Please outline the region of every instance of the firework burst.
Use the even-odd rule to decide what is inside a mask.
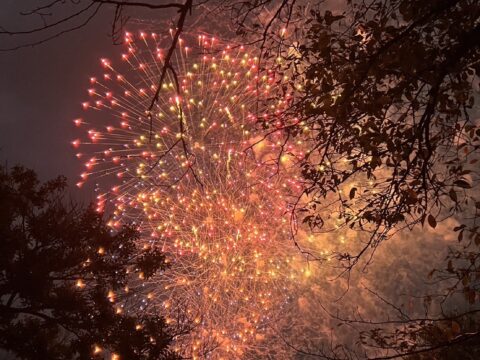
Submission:
[[[279,80],[273,71],[258,71],[258,58],[242,46],[228,46],[213,38],[202,35],[188,41],[181,39],[159,93],[158,101],[151,107],[164,65],[164,54],[160,35],[141,33],[136,37],[127,33],[125,39],[127,49],[118,68],[105,58],[100,61],[106,72],[100,77],[91,78],[90,99],[82,104],[89,112],[85,119],[76,119],[74,124],[87,128],[88,140],[76,139],[72,144],[82,150],[76,157],[86,158],[86,170],[81,176],[80,186],[91,176],[99,182],[102,189],[108,184],[110,189],[98,195],[98,212],[111,202],[115,208],[109,225],[116,228],[127,222],[134,222],[144,235],[140,241],[145,246],[159,246],[166,254],[170,269],[145,283],[146,297],[144,301],[156,305],[150,307],[165,314],[167,322],[179,326],[194,324],[190,332],[176,339],[176,348],[181,354],[194,357],[214,349],[209,355],[232,357],[256,351],[289,303],[299,280],[309,274],[291,242],[288,200],[300,191],[300,184],[289,168],[303,153],[289,144],[275,131],[269,136],[260,136],[257,127],[259,118],[272,120],[289,103],[289,95],[279,99],[269,95]]]

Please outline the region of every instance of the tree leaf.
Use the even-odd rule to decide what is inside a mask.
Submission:
[[[471,184],[464,180],[463,179],[459,179],[454,182],[454,185],[461,188],[469,189],[471,188]]]
[[[434,216],[430,214],[427,219],[429,224],[432,228],[436,228],[437,224],[437,222]]]
[[[452,265],[452,260],[449,260],[447,266],[447,271],[450,273],[454,273],[453,264]]]
[[[453,188],[452,188],[449,193],[450,198],[455,202],[457,202],[458,199],[456,193]]]
[[[350,190],[349,197],[351,199],[352,199],[356,196],[355,195],[357,189],[358,188],[354,187]]]

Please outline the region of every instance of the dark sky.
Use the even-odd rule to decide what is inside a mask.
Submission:
[[[88,26],[38,46],[7,52],[0,52],[0,161],[11,166],[17,163],[35,169],[44,180],[60,174],[66,175],[73,186],[78,180],[78,176],[83,169],[81,162],[74,157],[75,151],[69,142],[82,135],[81,130],[74,127],[72,120],[83,115],[80,104],[87,96],[88,78],[100,71],[99,58],[104,57],[118,59],[121,49],[117,46],[113,45],[109,33],[113,13],[111,8],[105,8]],[[2,0],[0,7],[0,26],[8,30],[22,30],[41,25],[40,18],[20,16],[18,12],[30,9],[42,2],[30,0]],[[35,38],[24,36],[0,36],[0,48],[25,43]],[[156,12],[155,17],[171,17],[173,13]],[[90,191],[83,191],[85,197],[89,197]],[[65,8],[56,15],[65,15]],[[130,24],[129,30],[136,27]]]

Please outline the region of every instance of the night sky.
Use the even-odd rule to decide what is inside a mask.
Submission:
[[[73,119],[82,116],[81,102],[87,98],[88,78],[101,70],[99,59],[103,57],[118,59],[121,50],[119,45],[113,45],[109,33],[111,25],[112,8],[105,8],[85,27],[34,47],[29,47],[14,51],[0,51],[0,162],[9,166],[20,164],[33,169],[45,180],[61,174],[67,176],[70,184],[75,184],[82,169],[81,163],[75,156],[75,151],[70,144],[72,140],[82,135],[81,131],[73,125]],[[28,29],[41,25],[41,19],[36,16],[20,16],[20,12],[39,6],[37,1],[3,0],[0,13],[0,26],[10,31]],[[0,49],[23,44],[38,38],[26,35],[10,36],[2,35],[0,39]],[[175,14],[158,11],[154,14],[140,14],[144,19],[146,15],[154,15],[158,18],[165,16],[170,17]],[[88,187],[82,191],[84,199],[90,197],[92,193]],[[62,16],[60,11],[55,15]]]

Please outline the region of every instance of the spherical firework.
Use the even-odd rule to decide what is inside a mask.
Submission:
[[[105,75],[91,79],[90,100],[82,104],[85,110],[99,110],[90,114],[87,121],[79,118],[74,122],[80,126],[93,125],[88,131],[88,141],[74,140],[73,146],[89,148],[77,157],[88,156],[80,185],[90,176],[106,177],[105,184],[114,183],[109,190],[98,195],[98,211],[111,201],[115,205],[110,225],[115,228],[126,222],[134,222],[144,235],[140,241],[144,246],[160,246],[167,255],[169,269],[145,283],[148,301],[165,314],[167,321],[180,328],[193,324],[188,333],[177,337],[175,346],[181,354],[194,357],[210,351],[212,356],[239,356],[255,349],[256,344],[263,341],[269,329],[290,301],[290,294],[301,276],[308,275],[290,238],[288,198],[299,192],[299,183],[288,168],[302,154],[274,132],[268,136],[254,131],[260,117],[272,119],[290,101],[287,94],[283,99],[270,100],[270,90],[279,80],[272,71],[257,71],[258,59],[241,46],[226,46],[216,39],[200,35],[190,48],[182,38],[168,68],[157,101],[153,101],[164,69],[164,51],[160,35],[140,33],[137,38],[127,33],[125,40],[128,51],[122,55],[123,64],[118,69],[108,60],[102,59]]]

